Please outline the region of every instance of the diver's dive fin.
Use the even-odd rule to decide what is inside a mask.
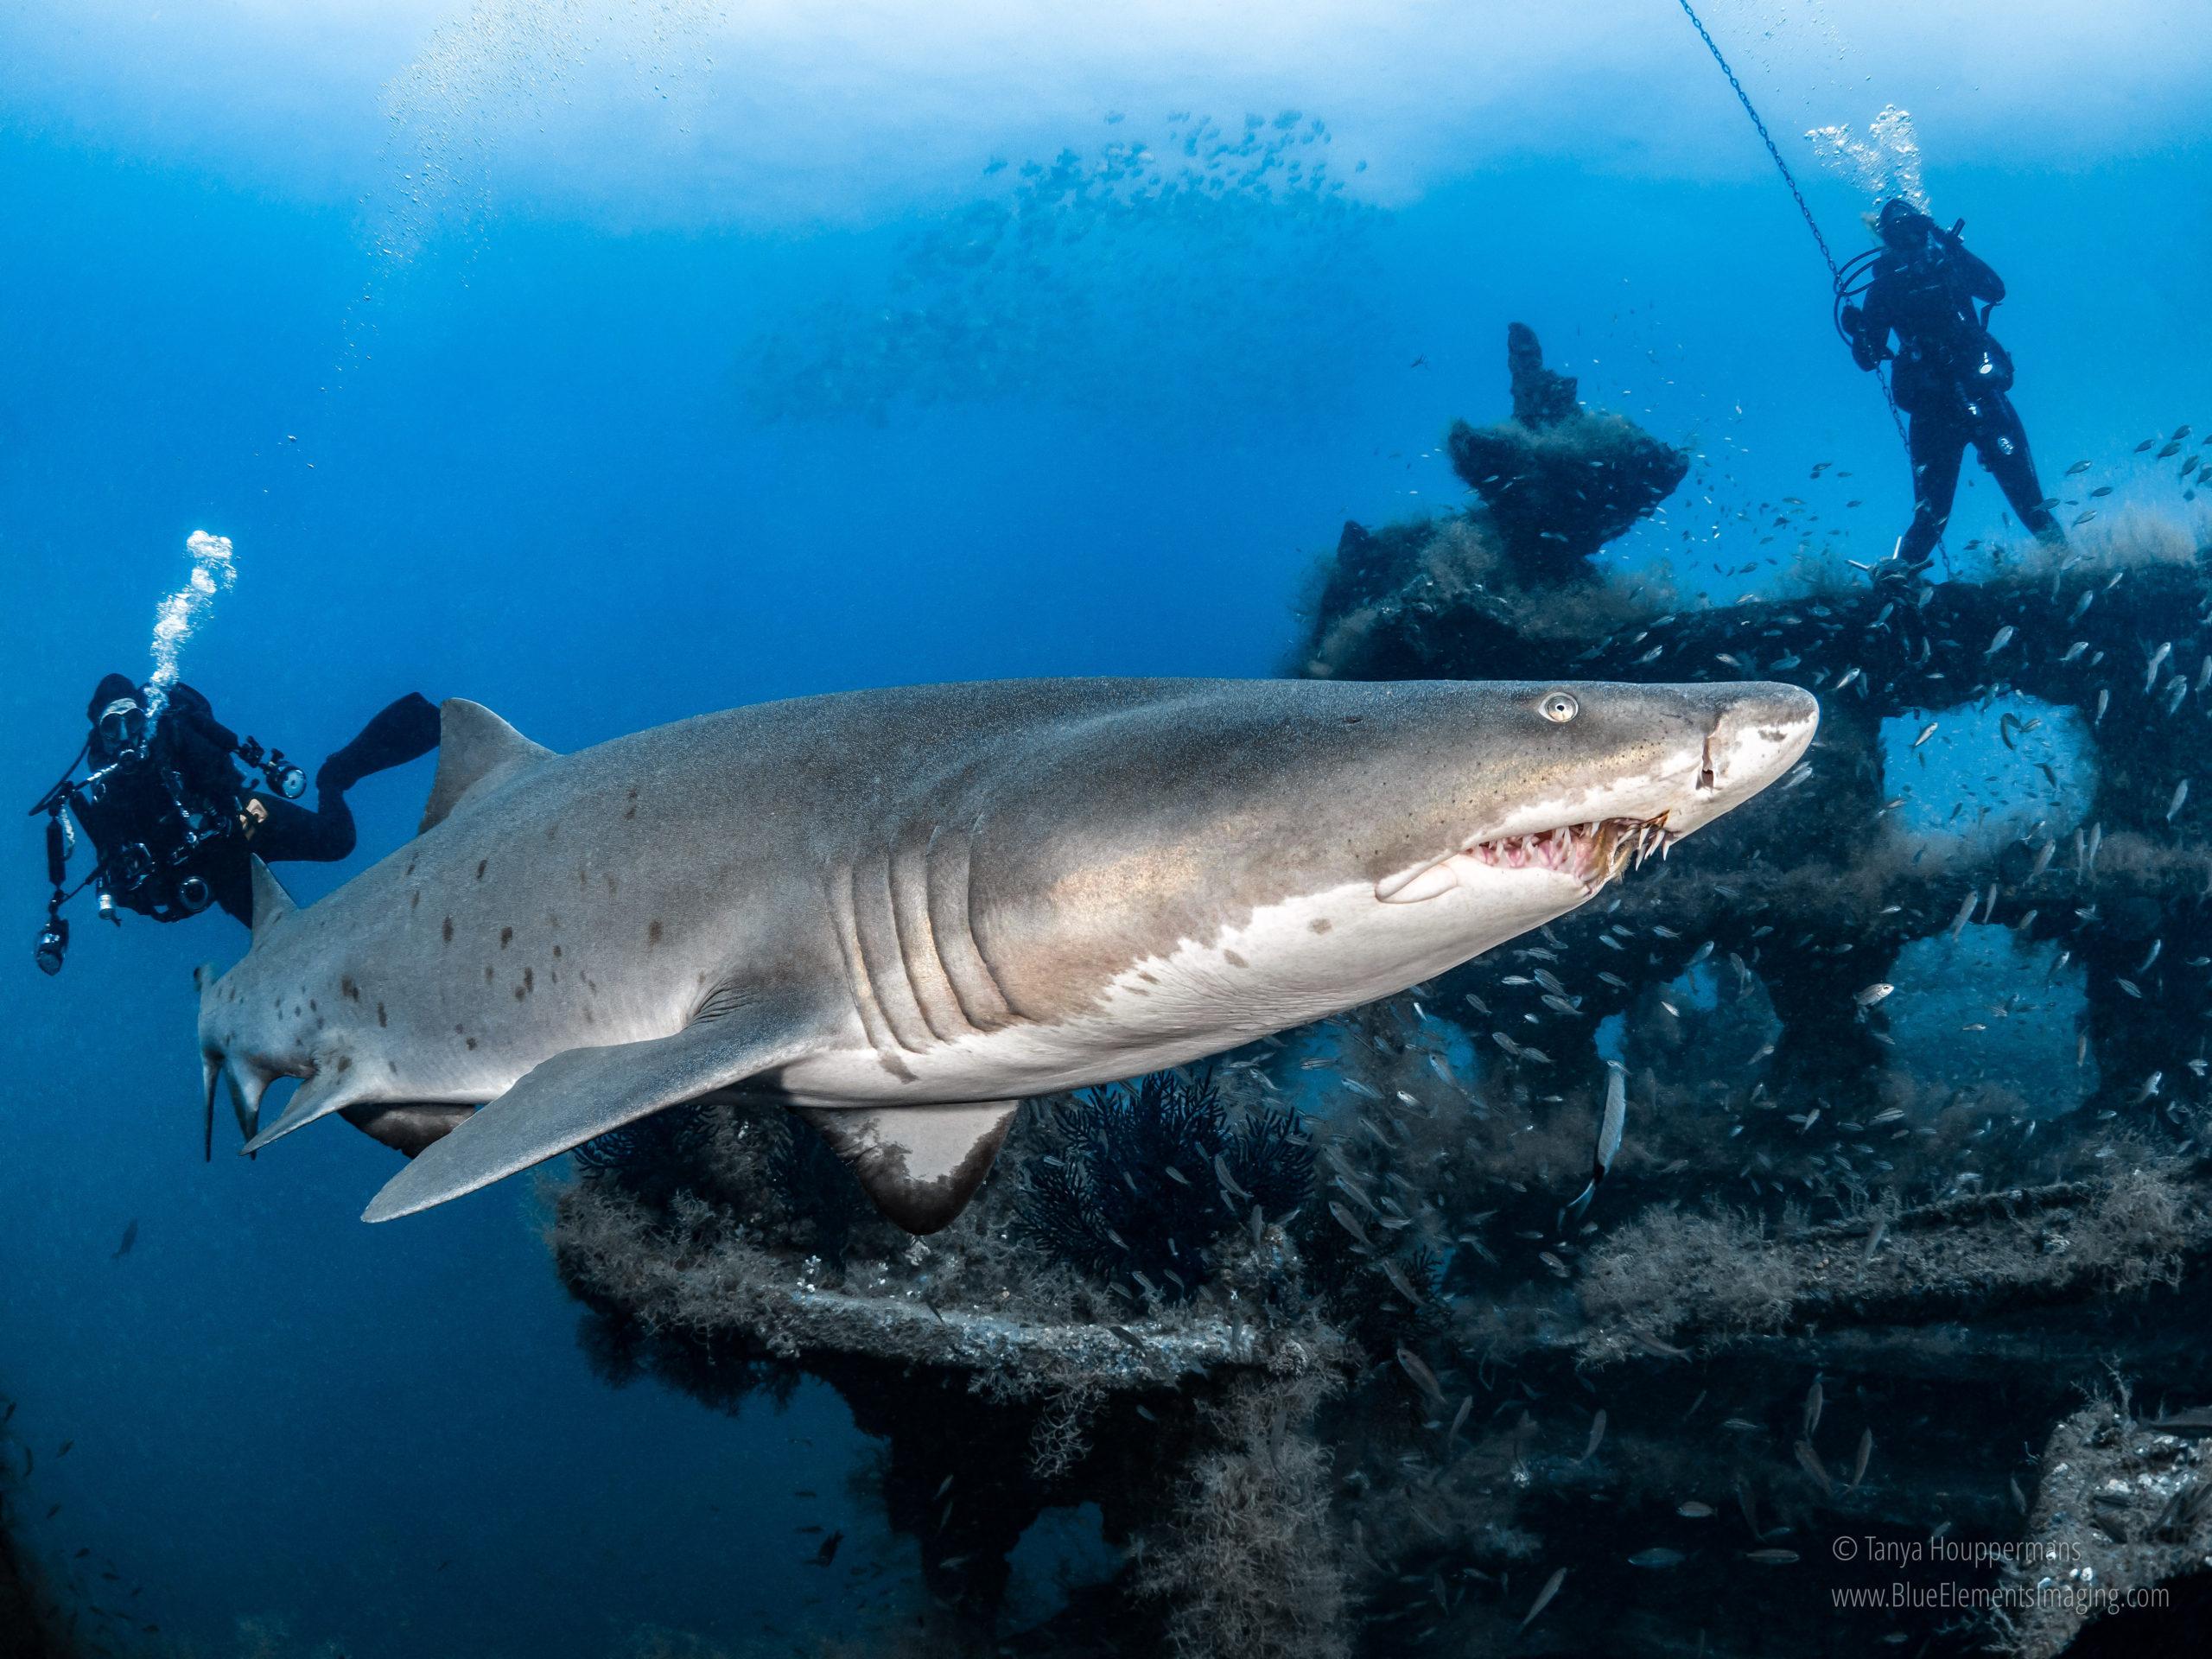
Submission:
[[[554,752],[527,739],[490,709],[467,699],[451,698],[441,704],[441,734],[438,766],[417,833],[428,830],[446,818],[471,791],[487,782],[502,781]]]
[[[269,931],[296,912],[298,907],[265,862],[257,855],[250,856],[251,890],[251,932],[256,942],[265,937]]]
[[[543,1061],[501,1095],[426,1148],[379,1192],[363,1217],[377,1223],[421,1211],[475,1190],[636,1121],[783,1065],[804,1054],[816,1041],[810,1006],[795,999],[753,998],[664,1039],[562,1052]]]
[[[1019,1108],[1019,1100],[986,1103],[864,1109],[800,1108],[800,1112],[855,1173],[880,1211],[911,1235],[939,1231],[962,1212],[985,1177]]]

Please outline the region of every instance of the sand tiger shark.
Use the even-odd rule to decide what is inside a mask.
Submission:
[[[315,905],[299,908],[257,861],[251,949],[226,974],[202,969],[199,1032],[209,1112],[224,1078],[251,1152],[333,1113],[412,1156],[364,1212],[380,1222],[451,1200],[650,1115],[711,1095],[786,1104],[821,1130],[891,1220],[918,1234],[950,1223],[982,1181],[1021,1099],[1166,1068],[1393,994],[1579,906],[1624,868],[1746,801],[1796,762],[1818,721],[1814,697],[1786,684],[1667,685],[1096,679],[949,684],[822,696],[715,713],[557,755],[474,702],[443,703],[441,759],[418,837]],[[260,1124],[264,1092],[282,1076],[304,1080],[274,1122]]]

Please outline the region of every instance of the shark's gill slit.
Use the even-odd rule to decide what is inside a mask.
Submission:
[[[924,882],[925,901],[930,912],[931,944],[961,1014],[972,1028],[988,1033],[1012,1022],[1012,1012],[993,980],[972,937],[969,910],[968,843],[964,836],[933,832],[925,858]],[[934,857],[941,845],[945,850],[942,862]]]
[[[895,1046],[874,995],[855,922],[855,873],[850,867],[832,873],[826,885],[834,936],[845,968],[853,1002],[871,1048],[881,1054]]]
[[[887,865],[892,921],[902,972],[931,1035],[939,1043],[955,1040],[967,1025],[943,970],[928,913],[925,850],[894,844]]]
[[[909,1053],[920,1053],[933,1045],[931,1037],[906,968],[895,920],[895,906],[890,857],[887,853],[866,863],[866,888],[862,887],[861,865],[855,865],[853,902],[855,930],[878,1007],[898,1046]]]

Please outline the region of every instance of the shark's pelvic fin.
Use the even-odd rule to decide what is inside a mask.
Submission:
[[[554,752],[529,740],[487,708],[466,699],[451,698],[441,704],[441,735],[437,768],[418,831],[427,831],[447,817],[472,791],[488,781],[503,781],[539,760],[550,757]]]
[[[242,1150],[249,1156],[310,1122],[361,1101],[368,1092],[359,1071],[332,1065],[320,1071],[302,1083],[275,1123],[257,1132],[262,1096],[270,1079],[250,1074],[242,1081],[238,1069],[232,1071],[233,1102],[243,1130],[250,1135]]]
[[[382,1189],[364,1213],[364,1220],[379,1222],[421,1211],[486,1185],[618,1128],[784,1065],[805,1052],[817,1040],[809,1007],[798,1000],[755,996],[709,1020],[693,1024],[668,1038],[561,1052],[543,1062],[502,1094],[425,1149]]]
[[[251,892],[251,933],[256,943],[267,936],[268,932],[295,913],[298,906],[259,855],[250,855]]]
[[[986,1176],[1019,1108],[1019,1100],[986,1103],[872,1109],[799,1109],[841,1158],[852,1168],[878,1209],[891,1221],[912,1235],[934,1233],[950,1224],[963,1210]]]

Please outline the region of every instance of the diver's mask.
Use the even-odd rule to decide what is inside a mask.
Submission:
[[[134,696],[113,699],[101,709],[94,722],[94,741],[100,753],[112,763],[129,766],[143,761],[148,732],[147,711]]]

